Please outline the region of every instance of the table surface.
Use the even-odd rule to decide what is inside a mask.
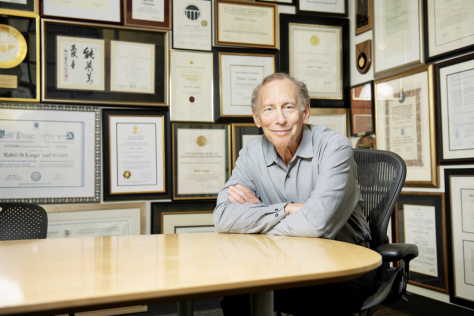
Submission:
[[[381,263],[381,256],[372,250],[346,243],[323,239],[265,235],[201,233],[196,234],[143,235],[10,241],[0,241],[0,314],[29,313],[45,311],[78,311],[87,309],[116,307],[139,304],[172,302],[233,294],[257,292],[292,287],[333,282],[354,278],[378,267]]]

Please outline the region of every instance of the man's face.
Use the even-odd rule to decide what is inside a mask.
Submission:
[[[310,107],[307,103],[304,111],[300,111],[298,96],[296,88],[292,82],[288,79],[282,80],[274,80],[266,84],[261,88],[258,100],[258,114],[252,111],[254,120],[257,127],[262,127],[264,133],[268,140],[274,145],[277,150],[281,149],[284,150],[288,148],[294,152],[297,148],[300,142],[303,125],[308,123]]]

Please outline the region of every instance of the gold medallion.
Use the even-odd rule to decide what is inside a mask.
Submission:
[[[320,42],[320,40],[318,36],[314,35],[312,37],[311,35],[310,42],[312,46],[318,46]]]
[[[130,171],[126,171],[123,173],[123,176],[125,179],[129,179],[131,176],[131,172]]]
[[[208,23],[206,20],[202,20],[201,23],[202,27],[207,27]]]
[[[205,137],[201,135],[201,136],[198,137],[196,141],[197,144],[202,147],[202,146],[206,145],[207,141],[206,137]]]
[[[27,46],[26,41],[23,35],[16,29],[8,25],[0,24],[0,68],[12,68],[17,66],[25,59],[27,52]]]

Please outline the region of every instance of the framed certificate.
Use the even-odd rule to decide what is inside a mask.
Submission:
[[[145,1],[137,0],[124,0],[124,24],[130,26],[136,26],[156,28],[167,29],[171,29],[171,0],[149,0]]]
[[[444,173],[446,196],[447,227],[448,245],[449,288],[450,302],[472,309],[474,308],[474,277],[473,273],[474,269],[473,265],[474,247],[474,225],[473,221],[474,217],[474,169],[444,169]]]
[[[42,19],[43,44],[42,51],[42,100],[47,101],[77,103],[119,104],[150,106],[168,106],[168,31],[119,27],[104,27],[103,25],[67,22]]]
[[[170,196],[169,175],[166,170],[170,170],[170,160],[165,153],[170,152],[169,136],[168,132],[170,129],[168,113],[163,111],[131,110],[115,110],[103,109],[103,139],[104,175],[104,200],[143,199],[156,199]]]
[[[295,1],[297,0],[255,0],[258,2],[273,2],[278,4],[279,6],[280,4],[287,5],[295,5]]]
[[[220,91],[219,100],[215,102],[220,105],[219,117],[251,117],[251,97],[254,89],[266,76],[276,72],[276,67],[278,63],[277,51],[269,50],[252,50],[250,53],[248,50],[226,49],[215,48],[214,52],[215,86],[215,91]]]
[[[358,35],[372,29],[373,21],[373,0],[355,0],[355,34]]]
[[[373,87],[374,85],[372,81],[352,86],[350,92],[350,118],[351,136],[363,136],[369,134],[373,134],[375,130],[374,118],[373,114],[374,110]]]
[[[389,0],[383,0],[381,1],[374,1],[374,14],[375,18],[374,35],[374,76],[376,78],[418,66],[424,63],[424,57],[423,50],[422,5],[421,0],[396,2]]]
[[[346,107],[349,94],[350,77],[349,56],[349,25],[347,19],[343,19],[304,15],[280,14],[280,30],[281,38],[280,42],[281,70],[288,73],[306,84],[311,98],[311,107]]]
[[[0,5],[3,9],[7,9],[24,11],[33,12],[37,14],[39,14],[39,0],[0,0]]]
[[[97,107],[85,106],[69,107],[64,105],[42,104],[0,103],[0,146],[2,154],[2,162],[0,166],[0,201],[7,202],[27,202],[41,204],[66,203],[87,203],[100,201],[100,113]]]
[[[349,136],[349,122],[348,109],[344,108],[311,108],[309,120],[307,124],[312,125],[321,126],[325,126],[347,137]]]
[[[105,0],[101,1],[89,0],[74,1],[64,0],[43,0],[42,11],[42,16],[45,17],[65,18],[97,21],[104,22],[121,23],[122,12],[121,11],[122,5],[120,0]]]
[[[297,0],[297,9],[299,13],[305,13],[331,15],[347,17],[348,13],[348,5],[347,0],[334,0],[330,1],[324,0]]]
[[[472,54],[441,63],[435,65],[435,73],[438,90],[437,89],[438,119],[438,139],[441,147],[439,151],[439,159],[440,163],[461,162],[474,162],[474,135],[472,128],[474,121],[474,115],[472,109],[472,102],[470,101],[472,90],[474,87],[474,55]]]
[[[410,262],[410,279],[409,283],[444,293],[448,293],[448,276],[447,259],[445,209],[445,197],[444,193],[434,192],[402,192],[397,201],[396,207],[392,223],[396,223],[394,233],[394,239],[398,243],[406,243],[417,244],[419,251],[419,256]]]
[[[214,124],[210,125],[198,124],[182,124],[172,123],[173,137],[173,199],[177,200],[192,199],[216,199],[218,194],[224,186],[230,175],[230,126],[225,124]]]
[[[213,73],[213,54],[210,52],[201,52],[177,50],[170,51],[170,107],[171,121],[208,122],[214,122],[214,102]]]
[[[16,11],[4,9],[0,9],[0,36],[2,48],[0,51],[0,100],[11,101],[34,102],[39,102],[40,98],[40,93],[39,86],[40,82],[39,43],[39,17],[36,13],[24,11]]]
[[[277,29],[278,19],[277,3],[220,0],[215,2],[215,39],[216,45],[237,46],[278,49],[278,38]]]
[[[191,1],[175,1],[173,4],[173,27],[172,36],[173,48],[178,49],[183,49],[209,51],[213,50],[212,49],[212,4],[210,0],[195,0]]]
[[[437,60],[472,50],[474,46],[474,31],[472,27],[474,20],[474,2],[463,0],[444,1],[424,0],[424,25],[426,37],[424,38],[425,48],[425,60],[430,61]]]
[[[248,141],[254,138],[259,137],[264,134],[263,133],[262,129],[257,127],[254,123],[232,123],[232,169],[234,169],[236,161],[239,156],[239,152],[245,145]]]
[[[432,187],[439,187],[439,168],[436,159],[435,123],[433,76],[433,65],[427,65],[375,81],[375,133],[377,137],[377,149],[393,151],[403,158],[407,167],[405,186]]]

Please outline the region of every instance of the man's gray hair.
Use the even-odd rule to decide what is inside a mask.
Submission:
[[[255,113],[258,113],[258,99],[260,92],[261,88],[266,84],[272,81],[277,80],[282,80],[287,79],[293,82],[298,94],[298,99],[301,112],[304,111],[306,103],[310,102],[310,99],[306,84],[300,81],[288,74],[284,73],[275,73],[269,75],[263,79],[261,83],[253,90],[251,101],[251,106]]]

